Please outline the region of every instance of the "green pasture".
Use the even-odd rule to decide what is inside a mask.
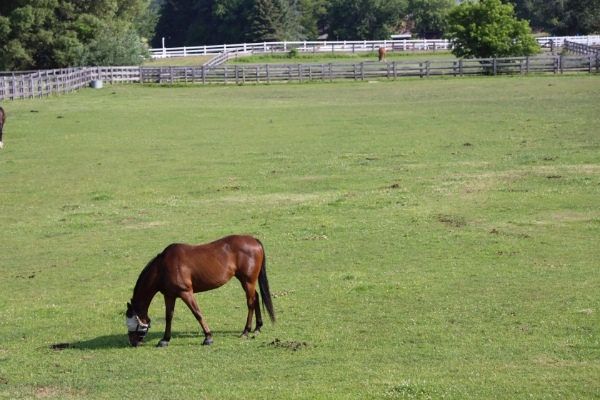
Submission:
[[[291,57],[290,53],[264,54],[260,54],[249,56],[242,56],[236,59],[231,59],[226,63],[231,65],[252,63],[265,64],[331,63],[350,63],[373,62],[378,62],[378,52],[339,53],[320,52],[316,53],[299,53],[295,56]],[[446,51],[439,50],[435,51],[388,51],[385,58],[389,62],[441,60],[455,59],[451,52]]]
[[[150,59],[146,60],[143,64],[144,66],[155,67],[182,66],[190,67],[193,66],[200,66],[204,64],[214,57],[212,56],[192,56],[188,57],[178,57],[172,58],[154,59]]]
[[[0,399],[37,398],[78,399],[442,399],[587,399],[600,398],[600,78],[587,75],[568,76],[408,79],[387,82],[243,86],[177,86],[119,85],[48,98],[1,103],[8,115],[0,161]],[[277,323],[264,325],[263,333],[245,341],[239,337],[245,322],[245,297],[238,281],[196,297],[213,333],[214,346],[202,346],[201,329],[182,301],[177,302],[170,347],[155,348],[165,328],[162,295],[156,296],[150,310],[152,325],[145,347],[128,348],[124,311],[139,273],[149,260],[171,242],[202,243],[233,233],[256,235],[264,243]]]
[[[259,54],[251,56],[241,56],[236,59],[229,60],[226,64],[230,65],[254,63],[266,64],[305,63],[337,63],[341,62],[356,63],[373,61],[374,62],[378,61],[378,54],[373,52],[359,53],[300,53],[295,57],[290,57],[289,53],[265,54]],[[438,60],[451,60],[456,58],[448,51],[437,50],[435,51],[421,51],[411,52],[391,51],[387,53],[386,60],[390,62]],[[145,62],[143,66],[153,66],[157,67],[174,66],[201,66],[214,57],[211,56],[193,56],[191,57],[180,57],[160,59],[150,59]]]

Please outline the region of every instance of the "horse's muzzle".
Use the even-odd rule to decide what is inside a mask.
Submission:
[[[129,341],[129,342],[132,347],[136,347],[142,345],[143,343],[144,338],[147,332],[148,331],[134,331],[128,333]]]

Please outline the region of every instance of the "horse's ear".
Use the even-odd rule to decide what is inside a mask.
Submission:
[[[127,310],[126,315],[128,318],[132,318],[134,315],[134,311],[132,305],[129,303],[127,303]]]

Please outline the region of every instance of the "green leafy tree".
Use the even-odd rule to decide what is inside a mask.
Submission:
[[[449,12],[447,19],[448,28],[445,35],[452,40],[453,44],[452,52],[455,56],[463,58],[483,58],[521,56],[531,56],[539,53],[540,47],[536,40],[530,35],[531,30],[527,21],[519,20],[515,16],[513,6],[509,4],[502,4],[500,0],[480,0],[476,2],[468,2],[462,3]]]
[[[24,70],[76,66],[84,59],[83,54],[95,51],[94,43],[101,39],[107,29],[111,30],[115,39],[128,40],[131,36],[130,30],[137,35],[135,20],[147,10],[149,0],[2,0],[0,23],[0,70]],[[128,47],[128,51],[137,52],[131,59],[140,63],[145,53],[141,50],[141,46]],[[98,64],[107,65],[108,61],[102,62],[95,56]]]
[[[410,28],[412,32],[417,34],[421,37],[428,38],[440,38],[445,29],[446,25],[446,17],[449,11],[456,6],[456,0],[409,0],[408,5],[408,19]]]
[[[330,39],[339,40],[371,40],[376,39],[389,38],[391,33],[397,28],[401,26],[403,18],[406,14],[408,0],[331,0],[328,11],[329,19],[329,29]]]
[[[328,24],[327,17],[328,0],[298,0],[298,6],[300,14],[299,19],[299,24],[302,26],[304,35],[310,40],[316,40],[320,35],[324,33]]]
[[[247,41],[251,22],[249,18],[255,0],[168,0],[160,9],[160,17],[156,29],[156,33],[152,43],[154,47],[162,47],[162,38],[165,37],[165,46],[170,47],[208,45],[231,43],[241,43]]]
[[[568,35],[600,33],[600,1],[596,0],[570,0],[558,1],[536,0],[502,0],[506,3],[510,2],[515,5],[515,13],[520,18],[529,20],[532,28],[536,30],[544,31],[554,35]]]
[[[137,32],[130,29],[122,32],[114,30],[110,28],[106,28],[98,35],[83,49],[75,56],[75,64],[89,66],[120,66],[139,65],[145,58],[149,57],[147,47],[141,42]]]
[[[253,42],[270,41],[287,41],[299,39],[299,29],[297,29],[297,21],[298,15],[296,11],[287,0],[255,0],[252,10],[249,17],[250,26],[250,30],[248,34],[248,39]]]

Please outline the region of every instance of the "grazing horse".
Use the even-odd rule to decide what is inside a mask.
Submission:
[[[254,332],[259,333],[263,324],[256,285],[258,281],[263,304],[269,314],[271,321],[275,323],[275,318],[266,269],[266,259],[263,245],[259,240],[250,236],[231,235],[210,243],[195,246],[186,244],[172,244],[150,261],[140,274],[136,283],[130,303],[127,303],[126,324],[128,328],[130,345],[135,347],[142,344],[145,335],[150,327],[150,319],[147,314],[151,301],[157,292],[161,292],[164,297],[166,312],[166,325],[163,338],[158,343],[159,347],[167,346],[171,338],[171,326],[176,299],[181,298],[199,322],[205,335],[204,345],[213,344],[211,332],[203,318],[195,298],[194,293],[207,291],[221,287],[235,276],[241,283],[246,295],[248,313],[245,327],[241,337],[247,338],[252,326],[253,313],[256,313],[256,327]]]
[[[384,61],[386,61],[386,48],[384,47],[380,47],[379,50],[379,62]]]
[[[3,126],[6,119],[6,115],[2,107],[0,107],[0,149],[4,148],[3,147],[2,136]]]

